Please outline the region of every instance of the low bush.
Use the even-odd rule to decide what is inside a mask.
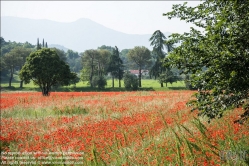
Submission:
[[[124,85],[126,90],[138,90],[138,80],[137,76],[129,73],[125,73],[124,76]]]

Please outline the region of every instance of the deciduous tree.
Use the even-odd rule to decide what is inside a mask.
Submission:
[[[150,50],[143,46],[141,47],[137,46],[135,47],[129,51],[127,55],[130,62],[131,62],[136,64],[139,70],[139,87],[141,87],[141,70],[146,68],[147,67],[151,64],[151,55]]]
[[[48,48],[42,48],[30,54],[27,58],[27,60],[21,70],[19,74],[21,79],[22,80],[26,83],[29,83],[31,79],[36,85],[40,85],[39,86],[42,91],[43,96],[49,96],[51,89],[51,87],[59,84],[60,85],[69,85],[76,80],[77,75],[75,74],[77,73],[71,73],[69,67],[65,62],[61,60],[56,51]]]
[[[82,71],[89,71],[88,78],[90,79],[88,79],[90,83],[91,87],[93,87],[93,77],[97,71],[96,69],[97,67],[97,63],[96,59],[98,59],[99,53],[99,51],[97,50],[92,49],[90,50],[86,50],[83,55],[82,57],[82,61],[83,67]],[[82,72],[84,73],[84,79],[86,76],[86,72]]]
[[[167,59],[167,63],[177,67],[182,70],[185,74],[192,73],[190,81],[191,80],[192,85],[199,89],[195,96],[197,99],[189,103],[195,109],[199,110],[199,115],[207,116],[210,120],[217,117],[221,117],[225,111],[235,107],[239,107],[244,105],[245,112],[242,116],[245,120],[249,115],[249,109],[248,105],[249,95],[249,30],[249,1],[243,0],[232,1],[212,0],[207,0],[195,7],[188,7],[186,2],[182,5],[173,5],[172,11],[165,14],[169,19],[176,17],[187,22],[191,22],[204,31],[202,32],[192,27],[189,33],[179,34],[172,34],[170,42],[181,42],[180,46],[174,49]],[[203,67],[205,67],[206,71],[202,71]]]
[[[13,52],[8,52],[10,53],[6,53],[2,58],[2,64],[0,65],[3,65],[3,69],[7,69],[7,72],[8,70],[10,76],[9,77],[9,87],[11,87],[12,79],[13,79],[13,75],[15,71],[19,66],[21,61],[22,61],[22,57],[18,55],[17,57]]]

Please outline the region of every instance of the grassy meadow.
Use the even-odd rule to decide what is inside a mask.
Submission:
[[[141,90],[148,91],[156,91],[175,90],[185,90],[185,83],[182,81],[175,82],[171,84],[169,83],[168,83],[166,88],[166,84],[165,83],[163,88],[157,80],[151,79],[143,79],[142,82],[142,88],[139,89]],[[5,91],[40,91],[39,87],[35,85],[31,82],[28,84],[23,84],[23,88],[20,88],[20,80],[18,76],[14,74],[14,78],[12,82],[12,87],[8,87],[9,85],[8,78],[3,78],[1,81],[1,88]],[[76,85],[64,86],[63,87],[53,88],[52,91],[79,91],[77,92],[86,91],[100,91],[96,88],[91,88],[89,84],[87,84],[86,80],[85,82],[79,81]],[[112,80],[108,78],[106,89],[102,91],[125,91],[124,84],[123,80],[121,80],[121,88],[118,87],[119,83],[118,84],[118,80],[115,80],[114,86],[115,86],[113,90],[112,85]]]

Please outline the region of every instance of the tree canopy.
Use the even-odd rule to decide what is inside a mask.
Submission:
[[[19,70],[24,64],[26,60],[26,58],[32,51],[32,49],[19,46],[15,47],[9,52],[2,56],[2,62],[1,67],[9,72],[10,76],[9,83],[9,87],[11,87],[12,79],[13,79],[13,75],[15,70]],[[21,81],[20,86],[22,89],[22,83]]]
[[[175,78],[172,71],[170,71],[170,67],[166,68],[165,67],[163,64],[163,59],[165,58],[166,54],[164,51],[164,47],[166,47],[167,51],[167,52],[171,52],[173,49],[174,48],[172,43],[166,43],[166,39],[167,39],[165,36],[160,30],[156,30],[152,35],[150,39],[148,40],[151,42],[150,45],[153,46],[153,54],[155,59],[155,63],[154,64],[150,70],[150,75],[155,77],[155,80],[157,77],[160,83],[161,83],[161,87],[163,87],[163,83],[165,82],[167,88],[167,82],[173,83],[171,82],[177,80],[172,78]]]
[[[211,0],[207,0],[195,7],[188,7],[186,2],[182,5],[173,5],[172,11],[162,15],[166,16],[170,19],[176,17],[187,22],[191,22],[196,26],[203,30],[203,32],[192,27],[189,33],[179,34],[172,34],[168,43],[175,43],[180,41],[181,45],[173,50],[166,59],[166,65],[176,66],[186,74],[191,74],[191,85],[199,89],[195,96],[197,98],[188,103],[193,106],[193,110],[199,110],[199,115],[206,116],[208,117],[209,121],[214,118],[221,117],[225,111],[235,107],[244,106],[245,112],[241,117],[248,117],[249,113],[248,105],[249,95],[249,21],[249,1],[242,0],[234,1]]]
[[[116,45],[115,48],[114,48],[111,56],[110,57],[107,71],[111,73],[112,77],[112,88],[114,88],[114,78],[120,79],[119,80],[119,87],[121,87],[121,83],[120,81],[123,77],[124,72],[123,69],[123,62],[120,57],[119,55],[119,51]]]
[[[31,79],[36,85],[40,85],[39,86],[42,91],[43,96],[49,96],[50,90],[51,92],[51,87],[59,84],[60,85],[68,85],[73,82],[76,78],[77,77],[75,73],[71,73],[68,65],[63,61],[62,61],[54,49],[42,48],[32,53],[28,56],[26,61],[19,74],[21,79],[22,80],[26,83],[29,83]]]
[[[129,61],[133,63],[138,66],[139,72],[139,87],[141,87],[141,70],[149,66],[150,64],[151,66],[151,55],[150,50],[143,46],[141,47],[137,46],[135,47],[128,52],[127,56]]]

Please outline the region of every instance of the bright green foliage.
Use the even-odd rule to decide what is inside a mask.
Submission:
[[[126,90],[137,90],[138,88],[138,80],[137,76],[130,73],[125,73],[124,76],[124,85]]]
[[[29,83],[31,79],[35,84],[39,86],[42,91],[43,96],[48,96],[51,90],[52,85],[53,86],[60,85],[69,85],[72,81],[73,79],[73,83],[76,78],[77,77],[75,73],[71,73],[69,67],[64,61],[60,60],[59,56],[58,55],[54,50],[46,48],[42,48],[34,52],[29,55],[25,64],[22,68],[19,75],[20,75],[21,81],[22,79],[25,83]]]
[[[141,70],[144,69],[149,68],[149,67],[151,64],[151,56],[150,49],[149,51],[146,47],[142,46],[142,47],[137,46],[135,47],[128,52],[127,57],[128,55],[128,60],[132,63],[133,63],[138,67],[139,73],[139,80],[138,78],[139,83],[139,87],[141,87],[141,75],[142,77]]]
[[[169,19],[176,17],[193,23],[197,26],[203,28],[204,32],[201,32],[191,27],[191,31],[182,35],[178,34],[173,34],[169,43],[181,41],[181,46],[174,49],[167,59],[167,63],[176,66],[186,74],[191,73],[191,83],[200,90],[195,96],[197,100],[190,102],[190,104],[200,111],[200,115],[206,116],[210,119],[222,116],[224,111],[234,107],[238,107],[248,102],[249,98],[249,24],[249,1],[243,0],[234,1],[208,0],[195,7],[187,7],[186,2],[182,5],[173,5],[173,11],[165,14]],[[248,108],[243,116],[249,115],[249,111]],[[206,70],[202,70],[204,66]]]

